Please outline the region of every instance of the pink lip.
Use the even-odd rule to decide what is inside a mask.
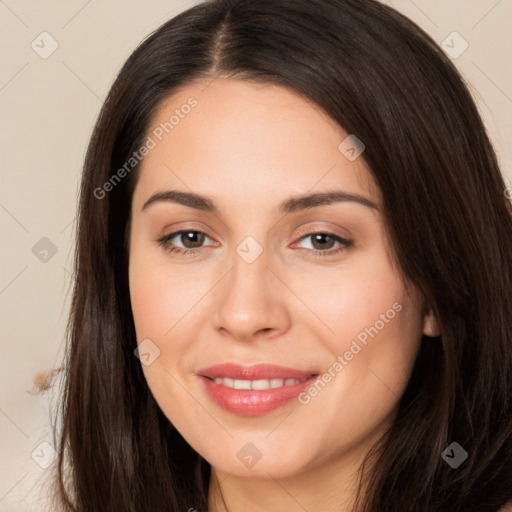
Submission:
[[[244,365],[233,363],[224,363],[197,370],[197,375],[208,377],[213,379],[219,377],[224,378],[229,378],[243,380],[274,379],[283,378],[281,379],[292,378],[299,379],[319,373],[313,370],[309,371],[298,370],[286,367],[268,364]]]
[[[244,416],[257,416],[262,415],[278,408],[297,396],[311,385],[318,375],[318,372],[298,370],[280,366],[265,364],[246,366],[233,363],[224,363],[199,370],[197,374],[202,382],[209,397],[227,411]],[[284,379],[291,378],[298,379],[310,377],[297,384],[262,390],[238,390],[216,383],[212,380],[218,377],[245,380],[276,379]]]

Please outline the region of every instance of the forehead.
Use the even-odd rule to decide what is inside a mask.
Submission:
[[[269,199],[280,200],[284,195],[297,194],[328,188],[341,188],[349,192],[364,193],[378,203],[379,195],[362,157],[351,162],[338,147],[349,135],[318,106],[295,91],[279,85],[223,78],[207,82],[195,82],[182,87],[162,102],[151,120],[148,131],[154,146],[142,161],[138,183],[139,194],[148,194],[159,188],[179,184],[196,192],[220,197],[225,194],[245,202],[259,195]]]

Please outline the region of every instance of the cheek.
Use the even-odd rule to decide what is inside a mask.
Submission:
[[[387,329],[394,319],[401,314],[397,311],[409,301],[402,282],[399,277],[389,265],[386,258],[379,254],[373,254],[365,258],[360,258],[356,264],[330,270],[323,269],[294,276],[295,285],[294,289],[315,314],[318,325],[324,324],[323,338],[330,343],[332,349],[337,353],[345,347],[344,342],[357,336],[376,324],[379,330]],[[360,336],[364,341],[364,333]]]
[[[189,402],[190,397],[177,382],[177,362],[183,363],[188,344],[189,337],[183,335],[183,328],[190,319],[191,308],[198,302],[198,285],[176,272],[171,272],[168,266],[164,266],[156,261],[152,261],[146,256],[147,252],[134,247],[130,255],[129,280],[131,302],[137,340],[139,344],[149,339],[153,345],[148,346],[153,360],[148,364],[142,364],[142,370],[152,394],[162,410],[173,423],[184,428],[189,424],[182,425],[182,408],[173,406],[176,403],[183,404]],[[189,412],[194,415],[195,410],[191,408]],[[196,422],[201,423],[199,417]]]
[[[130,255],[129,275],[130,297],[137,336],[138,340],[148,337],[158,339],[164,338],[174,326],[198,301],[202,295],[203,281],[198,274],[185,273],[172,268],[163,258],[150,258],[144,255],[143,251],[134,246]]]
[[[391,266],[384,252],[377,251],[367,258],[361,258],[356,265],[326,274],[310,275],[297,281],[299,292],[315,315],[308,323],[315,337],[320,340],[329,354],[325,371],[331,368],[331,374],[344,375],[335,386],[342,386],[345,392],[360,385],[359,394],[365,388],[369,395],[386,387],[400,395],[409,377],[421,340],[422,318],[418,296],[409,295],[400,276]],[[336,362],[341,363],[333,368]]]
[[[201,348],[200,343],[191,342],[204,337],[199,334],[204,325],[205,316],[202,307],[204,303],[202,300],[213,286],[209,277],[212,272],[199,269],[192,271],[170,265],[165,256],[149,257],[147,248],[134,246],[130,255],[129,278],[130,296],[137,340],[139,344],[148,338],[157,347],[152,349],[159,355],[150,365],[143,365],[142,369],[157,401],[161,398],[165,401],[166,396],[181,396],[181,389],[170,375],[180,375],[180,379],[191,373],[197,363],[197,355]],[[186,401],[187,397],[183,395],[182,399]],[[160,406],[165,410],[164,403]]]
[[[166,313],[173,310],[175,305],[169,302],[173,294],[166,294],[162,281],[157,279],[154,270],[150,269],[144,271],[139,267],[130,271],[130,296],[132,309],[138,342],[145,338],[155,339],[160,337],[165,331],[169,329],[168,320]]]

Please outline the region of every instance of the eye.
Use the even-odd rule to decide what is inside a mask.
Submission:
[[[319,232],[306,233],[305,235],[301,236],[300,241],[310,239],[313,253],[316,256],[325,256],[334,254],[347,249],[353,245],[353,242],[330,232]],[[334,247],[338,244],[337,248]]]
[[[200,250],[205,238],[209,238],[204,232],[196,230],[181,230],[165,236],[156,241],[170,252],[175,252],[179,254],[183,254],[194,253]],[[173,239],[177,239],[177,241],[182,243],[184,247],[176,246],[172,241]]]
[[[207,238],[211,240],[204,232],[197,230],[181,230],[165,236],[156,241],[169,252],[180,254],[186,254],[195,253],[201,250],[204,242]],[[313,242],[311,250],[315,256],[320,256],[331,255],[347,249],[353,245],[352,241],[343,238],[331,232],[313,232],[301,235],[300,241],[309,239]],[[176,246],[174,239],[178,242],[182,243],[183,247]],[[334,247],[338,244],[337,248]]]

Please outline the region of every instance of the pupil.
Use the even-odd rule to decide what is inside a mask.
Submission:
[[[184,243],[185,247],[189,247],[187,244],[190,242],[197,245],[191,245],[193,246],[189,248],[194,248],[199,247],[201,246],[204,239],[204,234],[197,232],[186,232],[182,234],[185,238]],[[199,241],[197,241],[193,240],[199,236],[200,237]]]
[[[332,240],[333,243],[334,241],[334,240],[330,235],[324,234],[315,234],[313,237],[313,245],[316,247],[317,242],[320,241],[325,240],[325,238],[328,238]],[[325,243],[324,245],[320,244],[319,249],[325,249],[326,247]],[[332,245],[332,244],[328,247],[326,248],[330,248]]]

